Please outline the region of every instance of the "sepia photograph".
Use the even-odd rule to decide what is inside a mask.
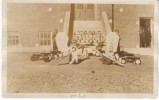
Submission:
[[[2,76],[3,82],[3,96],[6,97],[83,97],[135,97],[156,97],[157,89],[157,41],[157,33],[156,28],[157,24],[156,19],[156,0],[146,0],[139,3],[123,2],[118,3],[114,2],[95,2],[56,2],[50,1],[34,2],[35,0],[26,1],[24,2],[17,0],[9,1],[11,0],[7,0],[3,2],[3,56],[3,72]]]

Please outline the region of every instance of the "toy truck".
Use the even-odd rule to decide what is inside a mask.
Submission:
[[[41,54],[32,54],[31,59],[31,61],[35,61],[42,60],[43,59]]]
[[[45,62],[50,62],[50,61],[59,57],[62,57],[63,56],[61,52],[59,51],[51,51],[47,53],[33,54],[32,53],[31,60],[31,61],[35,61],[42,60]]]
[[[42,59],[43,57],[44,62],[49,62],[54,59],[56,59],[60,57],[62,57],[62,53],[59,51],[52,51],[49,53],[41,53],[42,55]]]
[[[134,63],[138,65],[142,64],[141,63],[141,61],[140,57],[136,57],[135,54],[130,53],[122,51],[120,51],[119,54],[119,62],[121,62],[123,64],[128,63],[126,62]]]

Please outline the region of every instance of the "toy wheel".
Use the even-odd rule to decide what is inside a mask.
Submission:
[[[33,56],[31,56],[31,61],[35,61],[35,57]]]
[[[39,58],[39,60],[42,60],[43,59],[41,55]]]
[[[142,64],[141,63],[141,60],[137,59],[136,61],[135,59],[135,63],[138,65]]]
[[[122,59],[121,58],[121,63],[124,64],[126,63],[126,60]]]
[[[44,62],[50,62],[50,61],[49,57],[45,57],[43,58]]]
[[[95,55],[98,57],[100,56],[100,53],[97,52]]]
[[[49,60],[53,59],[52,58],[52,56],[49,56]]]
[[[62,57],[64,55],[60,54],[59,53],[59,57]]]

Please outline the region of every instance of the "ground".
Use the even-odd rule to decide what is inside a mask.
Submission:
[[[93,56],[88,59],[83,61],[79,64],[69,65],[71,64],[65,64],[58,66],[54,65],[58,62],[54,60],[54,61],[46,63],[42,61],[31,61],[30,59],[31,53],[8,53],[7,60],[7,91],[10,93],[74,93],[128,93],[153,93],[153,58],[152,56],[141,56],[142,64],[140,65],[136,65],[132,63],[128,63],[123,67],[116,65],[103,65],[99,57],[95,57]],[[67,58],[63,63],[64,63],[68,62]]]

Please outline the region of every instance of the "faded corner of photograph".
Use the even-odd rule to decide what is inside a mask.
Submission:
[[[154,4],[82,4],[44,3],[8,3],[6,12],[7,26],[6,34],[7,52],[7,89],[7,93],[81,93],[109,93],[116,94],[114,93],[127,94],[153,94],[154,92],[154,39],[155,30],[154,29]]]

